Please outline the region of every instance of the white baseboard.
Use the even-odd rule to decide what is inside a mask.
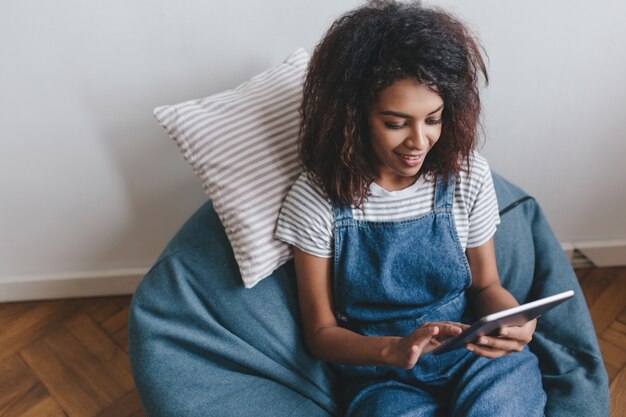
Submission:
[[[66,298],[102,296],[133,294],[140,281],[149,269],[145,268],[126,269],[73,273],[62,273],[0,278],[0,302]]]
[[[599,241],[579,242],[574,244],[575,248],[579,251],[597,267],[609,267],[626,266],[626,240],[618,240],[616,241]]]

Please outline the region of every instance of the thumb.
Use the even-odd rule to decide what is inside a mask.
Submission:
[[[433,337],[439,334],[440,330],[438,326],[429,326],[420,328],[413,332],[411,336],[411,342],[413,346],[418,346],[421,352],[424,348],[430,341]]]

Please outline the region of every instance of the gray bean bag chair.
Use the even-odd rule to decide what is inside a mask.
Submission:
[[[211,204],[207,201],[186,223],[167,246],[138,288],[132,300],[129,325],[129,346],[133,375],[146,412],[152,417],[197,416],[277,417],[284,416],[340,416],[341,408],[335,395],[334,376],[328,366],[310,356],[305,349],[300,328],[293,263],[289,262],[251,289],[244,289],[227,236]],[[494,173],[494,182],[501,211],[501,223],[495,236],[498,268],[504,285],[522,302],[570,289],[575,289],[576,297],[541,317],[530,349],[539,357],[547,397],[546,416],[609,416],[608,380],[586,304],[575,275],[536,201],[516,186]]]

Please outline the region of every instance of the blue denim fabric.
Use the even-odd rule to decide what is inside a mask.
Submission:
[[[465,290],[471,285],[470,268],[457,234],[452,210],[455,180],[454,176],[445,184],[439,176],[436,185],[434,211],[416,218],[392,222],[355,221],[349,206],[335,207],[335,254],[333,272],[334,311],[341,326],[364,335],[406,336],[427,321],[468,321]],[[439,355],[425,354],[411,370],[386,367],[334,365],[341,376],[347,416],[429,415],[442,412],[452,415],[479,416],[542,416],[546,400],[536,356],[526,350],[492,361],[462,350]],[[419,391],[415,400],[398,401],[399,397],[408,397]],[[505,413],[503,407],[519,404]]]
[[[244,289],[227,237],[210,201],[196,211],[172,239],[135,292],[129,316],[129,350],[133,374],[144,407],[149,417],[239,416],[342,417],[337,405],[341,399],[335,389],[341,382],[324,363],[311,357],[305,350],[300,325],[293,263],[289,262],[252,289]],[[577,291],[574,298],[540,318],[530,349],[539,359],[544,388],[548,396],[545,412],[549,417],[603,417],[609,415],[609,395],[608,380],[584,298],[572,269],[538,204],[533,200],[528,200],[505,214],[495,236],[497,266],[504,285],[520,303],[569,289]],[[500,209],[527,196],[525,192],[495,173],[493,178]],[[405,400],[402,393],[413,390],[407,384],[395,389],[398,404]],[[409,398],[417,400],[417,394],[413,391]],[[363,407],[376,400],[372,397]]]
[[[241,417],[329,417],[337,413],[333,384],[335,379],[325,364],[309,355],[303,343],[297,304],[294,267],[292,262],[287,263],[252,289],[244,289],[236,262],[223,227],[211,204],[207,203],[190,218],[172,240],[141,283],[132,300],[129,322],[129,350],[135,382],[147,415],[151,417],[205,417],[210,416]]]
[[[368,381],[362,380],[353,387],[353,397],[345,414],[347,416],[382,416],[407,417],[436,416],[440,417],[491,416],[543,416],[546,394],[540,389],[532,389],[533,385],[526,381],[529,377],[536,385],[539,378],[537,358],[526,350],[521,352],[493,360],[475,357],[470,358],[460,370],[462,376],[458,378],[451,378],[436,384],[421,384],[393,378],[381,378]]]
[[[548,396],[545,414],[551,417],[589,416],[604,417],[609,415],[609,392],[608,377],[585,299],[569,260],[565,255],[540,206],[533,198],[501,216],[501,223],[494,237],[498,270],[503,286],[509,290],[520,303],[526,302],[571,289],[575,291],[575,297],[544,315],[539,319],[530,349],[539,359],[544,388]],[[495,173],[493,179],[500,209],[504,209],[529,196],[525,191]]]

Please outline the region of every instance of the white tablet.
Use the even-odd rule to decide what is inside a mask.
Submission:
[[[561,293],[518,306],[488,315],[476,321],[467,329],[457,336],[446,340],[431,352],[435,354],[439,354],[451,351],[457,349],[464,348],[466,344],[474,341],[481,336],[496,333],[501,327],[508,326],[519,326],[542,315],[549,310],[574,296],[574,291],[570,290]]]

